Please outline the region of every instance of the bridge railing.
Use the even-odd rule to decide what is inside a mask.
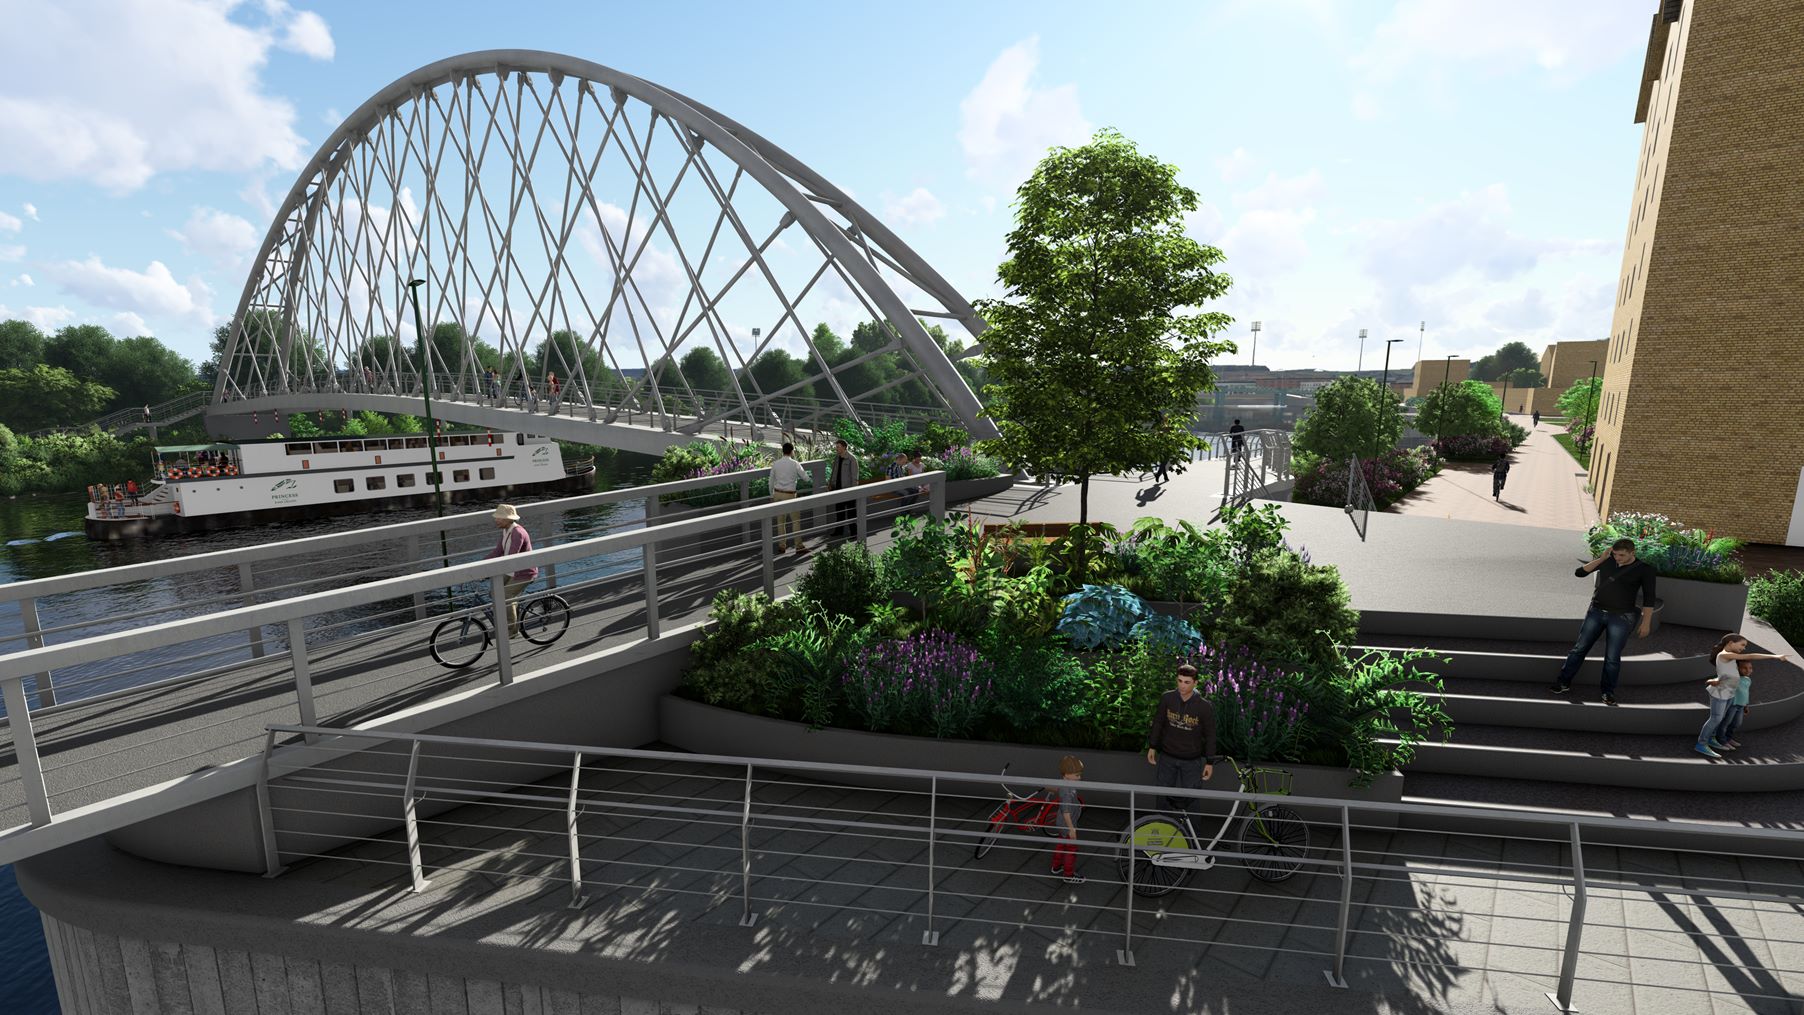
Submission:
[[[118,435],[142,428],[166,425],[196,415],[212,403],[212,393],[208,391],[194,391],[155,405],[122,409],[78,426],[51,428],[29,432],[25,435],[35,438],[57,433],[83,433],[93,429]]]
[[[0,605],[12,604],[18,621],[0,630],[0,654],[137,626],[280,599],[440,566],[486,552],[495,542],[491,511],[483,510],[134,564],[0,585]],[[762,468],[517,505],[538,546],[556,545],[642,524],[648,516],[667,520],[694,511],[715,511],[746,503],[770,469]],[[94,666],[36,674],[32,685],[39,709],[180,675],[176,665],[130,673]],[[263,657],[271,632],[252,627],[243,643],[192,642],[189,651],[207,649],[224,656],[234,651],[245,658]],[[686,495],[724,489],[736,495],[726,504],[696,509],[680,502]],[[817,487],[825,482],[825,462],[804,462]]]
[[[1057,775],[1003,777],[957,772],[280,724],[267,729],[258,799],[266,875],[280,876],[294,863],[383,871],[397,889],[426,894],[439,874],[478,875],[551,887],[574,909],[616,890],[670,912],[725,904],[744,928],[791,921],[812,928],[827,914],[870,914],[929,948],[957,927],[1032,927],[1115,951],[1116,963],[1134,967],[1136,950],[1181,949],[1186,977],[1201,946],[1211,949],[1203,961],[1309,962],[1337,989],[1385,978],[1434,983],[1477,970],[1534,984],[1561,1011],[1603,1006],[1631,960],[1639,983],[1669,983],[1675,1010],[1710,1010],[1712,993],[1735,1007],[1792,1004],[1783,981],[1804,975],[1796,949],[1755,960],[1760,975],[1747,977],[1744,960],[1804,936],[1804,901],[1791,831],[1470,807],[1272,795],[1085,780],[1073,848],[1087,882],[1067,885],[1046,867],[1050,844],[1036,804],[999,823],[1004,787],[1020,796],[1048,793]],[[1684,919],[1665,929],[1652,917],[1674,906],[1707,908],[1708,935]],[[1171,816],[1172,798],[1198,814],[1187,838]],[[1152,901],[1126,885],[1168,889]],[[1129,827],[1144,848],[1122,848]],[[1658,836],[1662,849],[1636,848]]]
[[[660,637],[667,625],[703,619],[716,592],[731,588],[774,592],[796,567],[792,559],[778,560],[774,537],[780,521],[802,513],[802,537],[817,545],[835,534],[862,541],[901,512],[945,513],[945,474],[936,472],[654,525],[491,560],[482,560],[31,649],[0,657],[0,680],[13,752],[0,773],[0,854],[9,827],[26,818],[33,829],[53,823],[61,811],[84,813],[128,797],[133,806],[147,807],[139,791],[254,754],[263,726],[297,717],[303,725],[353,725],[481,684],[506,685],[524,675],[613,645]],[[126,688],[42,717],[27,709],[25,681],[38,673],[97,666],[130,675],[152,665],[179,667],[181,674],[148,688]],[[570,636],[555,646],[528,645],[509,631],[506,575],[531,567],[558,570],[558,591],[572,611]],[[478,662],[448,673],[426,650],[434,626],[482,614],[492,630]],[[275,632],[264,658],[241,659],[199,647],[221,637],[240,646],[255,629]],[[910,493],[921,483],[929,487],[925,497]]]

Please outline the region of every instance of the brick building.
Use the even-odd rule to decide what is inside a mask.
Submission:
[[[1423,395],[1443,383],[1458,383],[1468,379],[1472,362],[1468,359],[1443,359],[1417,361],[1415,365],[1408,386],[1404,389],[1403,397],[1408,398]]]
[[[1606,340],[1562,342],[1547,346],[1540,360],[1538,369],[1547,379],[1546,387],[1536,390],[1526,402],[1524,411],[1537,409],[1545,415],[1555,413],[1557,399],[1573,384],[1592,376],[1594,360],[1597,377],[1605,377],[1610,341]]]
[[[1590,485],[1600,512],[1650,511],[1750,541],[1804,545],[1804,278],[1804,35],[1804,4],[1791,0],[1660,0],[1653,15],[1635,121],[1645,124],[1606,359]]]

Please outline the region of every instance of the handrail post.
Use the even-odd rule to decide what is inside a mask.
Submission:
[[[238,576],[243,606],[248,607],[254,605],[254,581],[249,560],[238,564]],[[262,626],[258,625],[249,629],[249,641],[253,658],[262,658],[265,654]]]
[[[939,479],[931,482],[929,489],[929,513],[936,520],[944,521],[946,513],[946,495],[944,478],[943,474]]]
[[[868,526],[868,498],[854,489],[853,501],[855,509],[855,533],[857,541],[862,545],[867,544]]]
[[[582,752],[574,752],[566,815],[571,884],[571,898],[566,908],[582,909],[586,902],[582,889],[582,877],[577,805],[580,783]]]
[[[747,763],[746,770],[741,835],[742,859],[742,916],[738,924],[743,927],[752,927],[755,923],[756,917],[751,908],[750,884],[751,876],[751,864],[749,844],[749,833],[752,798],[754,765]]]
[[[1335,945],[1334,965],[1332,971],[1326,971],[1327,980],[1330,986],[1343,989],[1348,987],[1344,977],[1344,964],[1350,929],[1350,918],[1353,875],[1349,807],[1342,804],[1341,812],[1342,863],[1341,868],[1342,885]]]
[[[301,725],[311,727],[318,726],[305,637],[304,618],[292,618],[287,623],[287,632],[290,648],[290,655]],[[315,738],[309,737],[309,743]]]
[[[36,601],[35,597],[27,597],[18,601],[28,649],[39,649],[44,647]],[[39,709],[57,704],[51,672],[47,670],[34,675],[34,680]]]
[[[48,797],[32,723],[23,688],[23,678],[0,681],[0,691],[6,707],[20,781],[31,823],[35,826],[48,825],[52,820],[52,810]]]
[[[1563,953],[1557,991],[1545,994],[1560,1013],[1575,1013],[1571,1001],[1584,922],[1587,896],[1583,862],[1580,826],[1574,821],[1570,827],[1574,892],[1565,947]]]
[[[270,775],[270,762],[276,732],[267,730],[260,765],[256,793],[265,866],[264,878],[275,878],[288,869],[281,862],[275,834],[268,784]]]
[[[774,566],[775,552],[773,542],[774,538],[773,519],[768,516],[760,520],[759,527],[761,546],[761,558],[762,576],[766,595],[773,599],[777,596],[774,575]]]
[[[644,584],[644,600],[646,637],[649,641],[659,638],[661,633],[661,621],[658,606],[657,568],[658,564],[657,541],[653,538],[642,545],[642,568]],[[660,507],[658,496],[654,493],[645,499],[646,528],[650,528],[659,515]]]
[[[1128,803],[1128,818],[1126,851],[1128,859],[1128,872],[1126,889],[1126,909],[1123,946],[1118,950],[1117,959],[1118,964],[1125,967],[1134,967],[1136,963],[1132,949],[1132,930],[1134,915],[1134,901],[1136,878],[1137,849],[1135,839],[1137,819],[1136,809],[1137,793],[1130,789]]]
[[[493,618],[498,657],[499,681],[502,686],[513,683],[512,635],[510,629],[509,604],[506,593],[507,574],[495,574],[490,579]]]
[[[423,892],[430,883],[423,875],[416,808],[415,792],[420,746],[420,741],[415,739],[411,743],[404,793],[404,820],[412,887],[415,893]]]
[[[409,534],[404,541],[404,553],[409,571],[419,562],[420,554],[420,542],[417,534]],[[423,621],[427,618],[425,592],[415,592],[413,596],[414,617],[415,621]]]
[[[926,928],[923,933],[922,944],[928,946],[938,946],[940,933],[933,928],[936,881],[935,862],[935,842],[937,835],[937,776],[931,778],[930,787],[930,805],[927,850],[927,901]]]

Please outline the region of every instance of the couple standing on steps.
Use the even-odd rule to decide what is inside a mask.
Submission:
[[[1713,652],[1715,676],[1705,682],[1709,712],[1693,750],[1711,759],[1722,758],[1721,752],[1737,750],[1741,745],[1733,737],[1749,704],[1749,688],[1754,660],[1787,660],[1789,655],[1747,652],[1748,641],[1742,634],[1730,633],[1720,639]]]

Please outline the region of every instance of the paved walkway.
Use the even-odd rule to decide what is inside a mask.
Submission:
[[[1492,500],[1489,463],[1451,462],[1438,474],[1391,508],[1386,513],[1583,531],[1598,521],[1595,507],[1583,489],[1586,472],[1554,438],[1558,428],[1544,421],[1512,455],[1512,468],[1501,498]]]

